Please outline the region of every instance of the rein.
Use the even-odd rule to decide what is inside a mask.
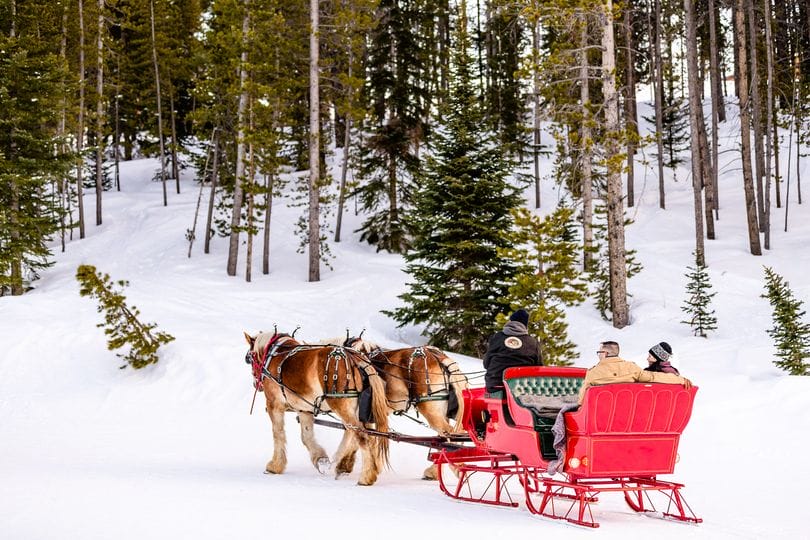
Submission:
[[[264,390],[262,381],[266,378],[272,379],[280,387],[284,400],[288,403],[287,391],[313,408],[312,414],[316,416],[323,413],[339,421],[330,411],[324,411],[320,408],[323,400],[327,398],[358,398],[361,392],[357,387],[353,369],[355,362],[350,363],[344,347],[331,345],[297,345],[282,358],[277,367],[275,376],[270,370],[270,364],[275,356],[281,354],[278,350],[285,342],[291,340],[290,336],[279,335],[272,337],[265,347],[260,359],[258,354],[251,349],[248,354],[253,371],[255,389],[250,412],[252,414],[255,398],[259,389]],[[311,402],[303,396],[283,383],[283,366],[287,359],[304,350],[319,349],[332,346],[332,351],[328,354],[324,371],[324,383],[325,393],[316,398],[315,402]],[[346,385],[342,391],[338,391],[337,387],[338,375],[338,361],[342,358],[346,373]],[[373,366],[370,362],[366,363],[358,362],[356,367],[362,372],[364,384],[371,375],[379,375],[374,371],[368,374],[366,367]],[[333,358],[333,385],[332,392],[328,391],[328,377],[330,362]],[[357,354],[363,353],[349,349]]]

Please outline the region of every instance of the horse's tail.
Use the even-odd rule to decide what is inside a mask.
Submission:
[[[463,431],[464,401],[463,396],[463,390],[467,389],[469,385],[466,375],[462,372],[457,363],[442,352],[438,355],[439,361],[447,372],[448,376],[448,381],[450,386],[449,390],[454,393],[458,404],[457,411],[454,418],[454,427],[453,432],[458,432]]]
[[[377,373],[375,369],[373,374],[369,376],[369,383],[372,389],[372,408],[377,430],[383,432],[389,432],[388,419],[388,405],[385,386],[381,376]],[[374,448],[376,454],[379,461],[380,468],[389,467],[389,439],[385,437],[373,437],[375,443]]]
[[[371,388],[372,394],[372,412],[377,431],[384,432],[389,432],[388,417],[388,404],[386,396],[386,390],[384,381],[373,365],[364,357],[361,367],[368,377],[368,382]],[[381,469],[389,466],[389,439],[381,436],[370,436],[369,441],[371,452]]]

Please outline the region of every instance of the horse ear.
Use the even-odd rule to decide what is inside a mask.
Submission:
[[[255,342],[256,337],[251,337],[247,332],[243,332],[245,338],[247,342],[250,346],[253,346]]]

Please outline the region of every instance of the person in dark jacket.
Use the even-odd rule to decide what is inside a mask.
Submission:
[[[672,354],[672,348],[667,342],[661,342],[650,348],[647,360],[649,364],[645,371],[668,373],[679,375],[679,371],[671,365],[670,361]]]
[[[483,360],[483,364],[486,370],[485,381],[486,391],[491,394],[502,391],[504,387],[503,378],[504,371],[509,367],[543,365],[538,341],[528,334],[529,313],[523,309],[519,309],[512,314],[501,331],[493,335],[488,342],[488,348]]]

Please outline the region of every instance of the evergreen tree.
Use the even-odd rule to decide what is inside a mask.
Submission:
[[[791,289],[783,277],[775,273],[772,268],[765,267],[765,284],[766,292],[762,297],[768,299],[773,309],[772,319],[773,327],[766,332],[774,339],[777,351],[775,355],[781,359],[773,363],[792,375],[810,375],[810,366],[806,359],[810,358],[810,324],[803,322],[802,318],[806,312],[802,308],[803,302],[795,298]]]
[[[706,331],[716,330],[717,320],[714,316],[714,310],[710,308],[711,299],[715,296],[716,292],[710,292],[711,285],[705,265],[696,260],[695,267],[687,267],[691,271],[685,275],[690,279],[687,285],[687,297],[681,309],[689,316],[689,320],[680,321],[691,326],[696,336],[707,337]]]
[[[508,301],[512,309],[525,308],[530,311],[529,332],[539,340],[544,365],[569,365],[576,356],[575,346],[568,338],[564,307],[579,304],[585,300],[587,293],[587,284],[581,280],[577,264],[578,250],[578,241],[572,216],[574,212],[572,208],[561,206],[543,220],[523,207],[514,212],[515,228],[506,234],[505,240],[514,246],[498,250],[503,259],[514,261],[518,269],[515,281],[509,288]],[[498,321],[506,322],[507,315],[501,314]]]
[[[407,270],[412,279],[408,292],[400,296],[408,305],[389,313],[402,325],[409,323],[426,323],[425,333],[435,345],[468,354],[483,354],[488,333],[493,327],[497,314],[509,309],[505,299],[517,269],[515,264],[498,256],[498,250],[511,244],[502,232],[511,229],[512,219],[510,212],[520,204],[519,192],[507,182],[512,166],[491,132],[486,131],[481,108],[471,83],[471,65],[465,13],[462,3],[455,47],[449,99],[442,112],[445,125],[436,132],[435,154],[427,159],[408,219],[415,233],[413,249],[406,254]]]
[[[409,235],[402,217],[403,211],[409,206],[412,192],[412,179],[419,166],[418,147],[426,136],[427,126],[425,121],[430,103],[429,94],[421,74],[425,74],[428,61],[424,53],[424,44],[419,41],[420,22],[426,15],[420,11],[426,1],[381,0],[377,10],[378,25],[371,35],[367,61],[368,83],[366,96],[371,112],[370,135],[365,139],[359,172],[363,182],[357,192],[363,208],[370,215],[361,226],[361,239],[388,251],[401,252],[409,246]]]
[[[521,53],[527,44],[525,38],[526,31],[525,22],[520,13],[523,6],[506,0],[490,0],[488,10],[490,14],[485,26],[486,60],[486,78],[488,82],[485,97],[485,115],[492,130],[499,134],[501,143],[512,153],[522,152],[527,142],[527,131],[524,125],[526,109],[526,103],[522,94],[524,89],[520,76],[521,65]]]
[[[65,148],[57,136],[57,127],[64,96],[65,64],[55,52],[53,36],[58,34],[58,28],[48,24],[60,20],[61,6],[52,6],[47,2],[32,2],[10,19],[11,30],[4,25],[0,37],[0,294],[22,295],[39,270],[51,265],[48,242],[58,229],[62,215],[60,205],[53,186],[66,173],[69,163]]]
[[[158,350],[160,346],[175,340],[173,336],[161,331],[154,332],[157,326],[155,323],[143,323],[138,320],[140,313],[136,307],[126,305],[126,299],[120,291],[114,290],[114,286],[124,287],[128,285],[128,281],[120,280],[114,285],[109,275],[97,272],[95,267],[90,265],[80,265],[77,269],[76,277],[80,284],[80,295],[94,297],[100,302],[96,311],[105,313],[105,322],[96,326],[105,328],[105,333],[108,337],[108,350],[115,350],[130,345],[127,354],[118,353],[132,368],[139,369],[158,361]]]

